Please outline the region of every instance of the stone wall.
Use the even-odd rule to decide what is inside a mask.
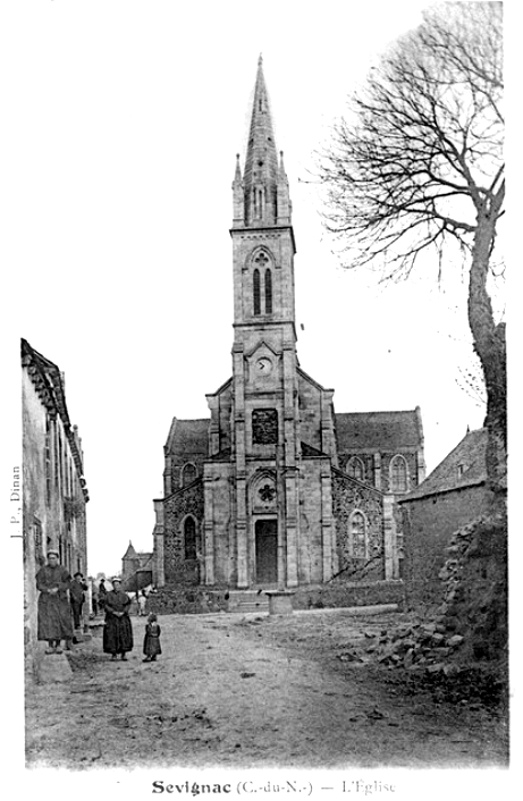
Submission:
[[[488,495],[483,484],[401,503],[403,523],[403,544],[404,554],[403,577],[406,583],[406,598],[409,608],[415,608],[420,605],[438,604],[442,602],[445,587],[438,575],[446,558],[445,550],[453,533],[486,512],[488,508]]]
[[[196,522],[196,537],[201,539],[202,535],[203,507],[203,482],[199,481],[167,498],[164,503],[164,521],[165,528],[164,539],[164,558],[165,582],[185,585],[199,583],[198,564],[193,560],[187,564],[185,559],[184,522],[188,515],[192,515]]]
[[[346,579],[350,576],[360,579],[383,579],[385,575],[383,511],[383,496],[379,492],[337,472],[333,472],[333,516],[335,520],[338,560],[338,571],[344,571]],[[350,521],[352,513],[357,510],[364,513],[366,521],[367,555],[365,559],[352,557],[350,543]]]
[[[369,606],[383,604],[398,604],[399,609],[403,607],[404,599],[404,583],[400,581],[346,582],[339,580],[334,580],[327,584],[307,587],[297,588],[293,597],[293,609],[328,608],[345,608],[355,606]]]
[[[172,588],[164,587],[159,592],[148,595],[146,611],[158,614],[197,614],[214,613],[222,611],[227,611],[228,603],[226,596],[226,590],[209,590],[203,587],[183,588]]]
[[[487,515],[463,527],[452,535],[445,552],[446,560],[440,574],[445,590],[444,601],[439,610],[440,616],[438,620],[449,630],[465,637],[461,655],[462,659],[485,660],[506,660],[508,637],[508,594],[507,525],[506,510],[494,514]]]

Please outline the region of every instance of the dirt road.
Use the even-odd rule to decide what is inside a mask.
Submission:
[[[427,694],[406,695],[387,682],[390,670],[341,660],[342,650],[385,624],[383,617],[357,617],[344,610],[286,616],[243,617],[235,615],[161,617],[163,654],[157,663],[142,664],[143,618],[132,618],[136,645],[127,662],[112,663],[101,652],[100,639],[77,647],[70,660],[75,671],[67,683],[34,687],[27,694],[27,761],[32,766],[50,765],[75,768],[152,765],[251,767],[418,766],[483,766],[506,763],[506,735],[501,721],[480,706],[435,704]]]

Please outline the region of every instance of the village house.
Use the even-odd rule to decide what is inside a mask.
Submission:
[[[24,580],[25,590],[24,613],[26,668],[30,673],[35,669],[37,626],[37,594],[34,576],[44,562],[48,549],[54,549],[60,554],[60,563],[72,573],[79,571],[87,575],[86,507],[89,498],[84,475],[82,446],[77,426],[71,425],[66,401],[64,376],[56,365],[34,349],[26,340],[21,340],[22,376],[23,444],[23,512]]]
[[[441,602],[445,586],[438,575],[447,557],[446,548],[453,533],[489,511],[490,499],[487,483],[486,460],[487,430],[484,428],[467,432],[463,439],[419,486],[399,500],[402,517],[405,561],[404,574],[409,605]]]

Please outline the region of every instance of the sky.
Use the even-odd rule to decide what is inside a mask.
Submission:
[[[290,185],[297,250],[295,265],[299,360],[302,368],[324,386],[335,389],[334,401],[337,412],[422,408],[427,469],[431,471],[471,428],[481,427],[485,407],[460,386],[460,370],[471,367],[472,351],[465,322],[464,287],[455,264],[445,265],[443,284],[437,286],[435,265],[428,263],[407,283],[383,286],[372,272],[343,270],[335,246],[322,227],[319,189],[312,181],[315,153],[328,141],[330,128],[380,52],[398,36],[419,23],[424,2],[357,3],[327,0],[320,5],[268,0],[260,5],[232,1],[189,3],[95,0],[78,2],[52,1],[4,4],[0,54],[4,79],[0,99],[8,124],[4,130],[4,244],[7,248],[7,282],[2,319],[5,375],[14,376],[9,406],[17,420],[20,336],[64,371],[69,415],[82,437],[90,501],[87,508],[89,574],[118,572],[129,541],[139,550],[152,550],[153,500],[162,496],[163,448],[173,418],[208,417],[205,393],[213,392],[231,375],[232,317],[231,188],[237,152],[243,162],[258,56],[262,53],[278,149],[283,150]],[[16,463],[19,438],[12,424],[12,463]]]

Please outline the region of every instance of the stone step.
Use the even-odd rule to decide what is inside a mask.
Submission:
[[[254,590],[246,590],[244,591],[231,591],[228,602],[228,612],[235,612],[249,613],[253,612],[263,612],[268,611],[269,606],[268,597],[265,593]]]
[[[242,604],[228,610],[229,612],[242,613],[246,614],[249,613],[268,613],[269,608],[268,605],[266,606],[250,604]]]

